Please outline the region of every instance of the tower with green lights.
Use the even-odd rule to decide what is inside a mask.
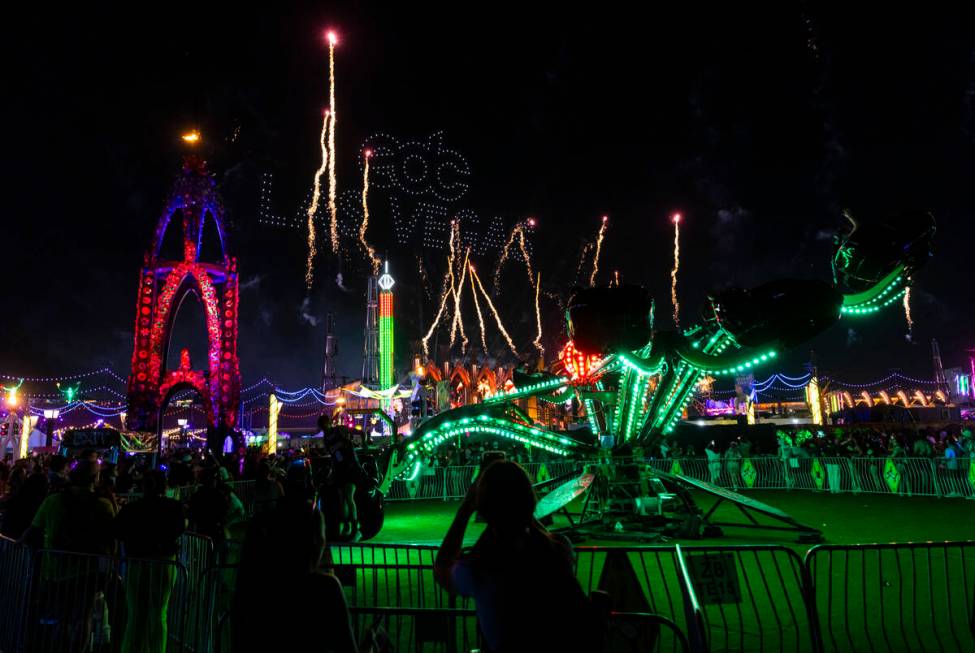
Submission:
[[[379,358],[380,368],[379,373],[380,389],[385,390],[393,386],[395,381],[394,370],[394,341],[393,288],[395,281],[389,273],[388,260],[384,265],[384,273],[379,279]]]

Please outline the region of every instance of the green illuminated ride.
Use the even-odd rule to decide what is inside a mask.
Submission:
[[[781,352],[810,339],[845,317],[853,318],[874,313],[904,297],[916,272],[929,257],[935,226],[930,213],[903,213],[868,228],[853,223],[850,233],[838,237],[832,262],[834,283],[812,280],[778,280],[747,290],[727,289],[710,297],[700,323],[681,331],[655,331],[653,320],[653,301],[642,288],[634,286],[577,289],[567,303],[567,330],[576,350],[601,357],[583,376],[537,375],[515,380],[516,388],[478,404],[446,411],[419,426],[407,443],[397,445],[387,468],[384,490],[394,478],[415,476],[423,459],[442,443],[465,433],[484,433],[512,439],[562,455],[591,453],[599,446],[533,426],[530,419],[510,401],[527,397],[565,401],[567,392],[573,392],[586,410],[594,436],[612,436],[613,447],[648,447],[673,430],[703,376],[742,375],[775,360]]]

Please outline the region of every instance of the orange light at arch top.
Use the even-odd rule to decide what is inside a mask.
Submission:
[[[602,360],[601,356],[597,354],[586,354],[576,349],[572,340],[569,340],[559,353],[559,359],[563,366],[568,376],[573,380],[585,380],[589,375],[590,370]]]

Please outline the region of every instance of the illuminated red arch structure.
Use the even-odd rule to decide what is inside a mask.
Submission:
[[[227,255],[222,204],[203,160],[195,156],[187,156],[156,228],[151,248],[145,255],[139,285],[132,366],[128,382],[127,428],[134,431],[156,432],[161,409],[175,389],[192,388],[198,392],[203,402],[209,427],[235,428],[240,392],[240,374],[237,347],[238,323],[238,279],[236,258]],[[195,292],[203,303],[208,339],[208,359],[203,370],[191,370],[187,356],[182,357],[178,368],[167,371],[167,354],[175,315],[182,300],[189,292]],[[171,221],[182,218],[182,260],[161,259],[162,242]],[[219,239],[220,256],[217,262],[199,261],[204,223],[212,219]]]

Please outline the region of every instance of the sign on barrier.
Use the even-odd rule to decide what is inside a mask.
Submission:
[[[742,599],[738,576],[738,571],[734,555],[727,552],[709,553],[690,554],[686,556],[689,571],[697,594],[702,604],[717,604],[740,603]]]

